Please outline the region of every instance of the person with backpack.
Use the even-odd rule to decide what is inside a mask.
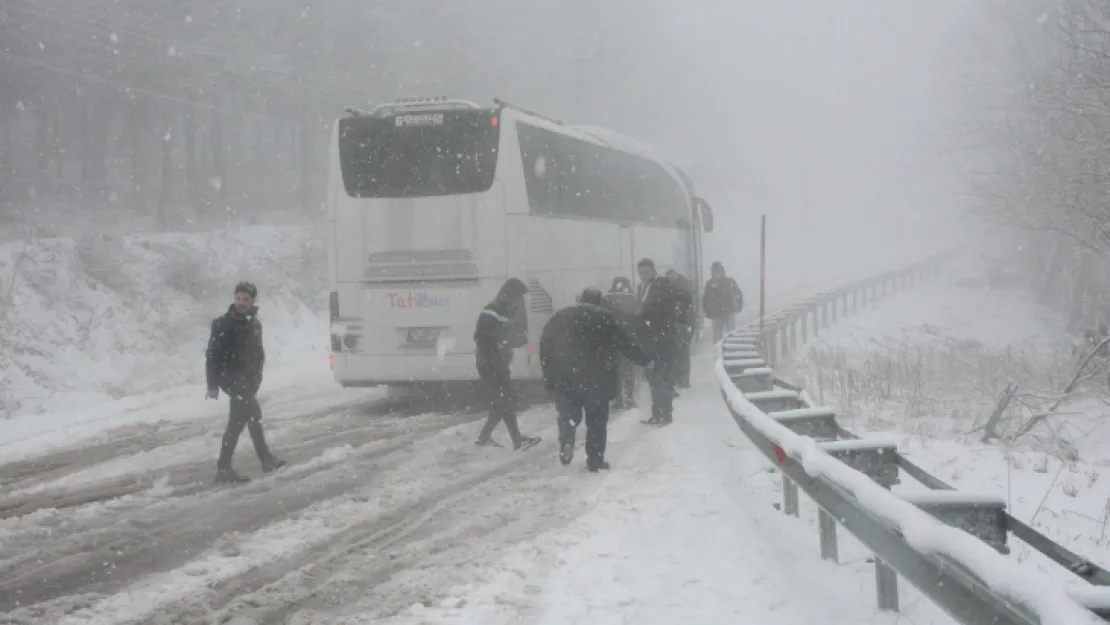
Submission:
[[[716,261],[711,264],[711,277],[706,284],[703,297],[703,306],[706,316],[712,321],[714,342],[721,341],[725,333],[733,329],[735,316],[743,310],[743,294],[734,279],[726,275],[722,262]]]

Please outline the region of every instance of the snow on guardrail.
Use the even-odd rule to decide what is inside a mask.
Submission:
[[[835,426],[835,413],[816,404],[805,391],[774,378],[768,364],[752,355],[753,350],[772,359],[775,352],[785,355],[805,339],[812,312],[814,333],[840,311],[847,315],[849,301],[875,299],[877,287],[884,295],[888,285],[896,289],[930,273],[921,266],[937,264],[935,258],[923,263],[831,291],[772,315],[762,338],[755,323],[730,334],[717,345],[719,356],[714,366],[723,397],[737,423],[764,455],[779,465],[784,477],[784,495],[789,514],[797,515],[797,491],[799,487],[819,505],[823,557],[836,560],[835,525],[839,523],[875,553],[880,608],[897,610],[896,570],[957,620],[967,624],[1081,625],[1106,622],[1094,610],[1110,614],[1110,588],[1103,586],[1078,587],[1059,584],[1044,573],[1011,563],[1005,556],[1005,527],[1002,523],[1001,536],[977,536],[930,514],[929,506],[994,507],[1008,520],[997,498],[947,490],[904,497],[890,492],[891,476],[880,467],[861,470],[842,455],[896,450],[896,442],[878,438],[850,439],[820,436]]]
[[[1029,607],[1042,625],[1058,625],[1103,624],[1102,620],[1045,574],[1018,567],[978,539],[960,530],[944,524],[907,501],[876,484],[867,476],[844,464],[821,449],[812,438],[795,434],[750,403],[732,383],[722,361],[718,359],[715,368],[720,386],[730,407],[787,455],[798,462],[808,475],[826,481],[857,501],[861,508],[895,528],[915,550],[923,554],[937,554],[963,565],[992,590],[1015,602]],[[1092,588],[1083,591],[1084,598],[1096,602],[1110,601],[1110,589]]]

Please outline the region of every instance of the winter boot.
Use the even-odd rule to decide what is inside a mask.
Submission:
[[[239,474],[232,468],[221,468],[217,470],[215,482],[219,484],[245,483],[250,481],[250,478]]]
[[[519,441],[514,444],[514,450],[524,450],[535,446],[542,441],[542,437],[522,437]]]
[[[610,470],[610,465],[607,461],[603,460],[597,460],[593,461],[587,460],[587,469],[589,472],[596,473],[602,470],[606,471]]]
[[[269,462],[263,463],[262,469],[264,473],[271,473],[280,469],[286,466],[287,462],[285,460],[276,458],[272,458]]]
[[[565,442],[561,444],[560,449],[560,456],[559,456],[561,464],[565,466],[568,465],[572,462],[574,454],[574,441],[570,442]]]

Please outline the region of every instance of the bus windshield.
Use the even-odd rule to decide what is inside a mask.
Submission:
[[[339,131],[339,148],[342,176],[348,196],[364,198],[398,198],[439,196],[483,192],[492,186],[496,166],[499,135],[495,112],[487,110],[448,111],[401,114],[385,117],[359,117],[341,120]]]

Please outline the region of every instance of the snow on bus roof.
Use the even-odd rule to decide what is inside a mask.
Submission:
[[[668,172],[685,190],[688,186],[688,177],[680,169],[673,158],[666,156],[659,149],[612,130],[606,128],[589,125],[575,125],[569,127],[588,135],[610,147],[638,155],[655,161],[664,167]]]

